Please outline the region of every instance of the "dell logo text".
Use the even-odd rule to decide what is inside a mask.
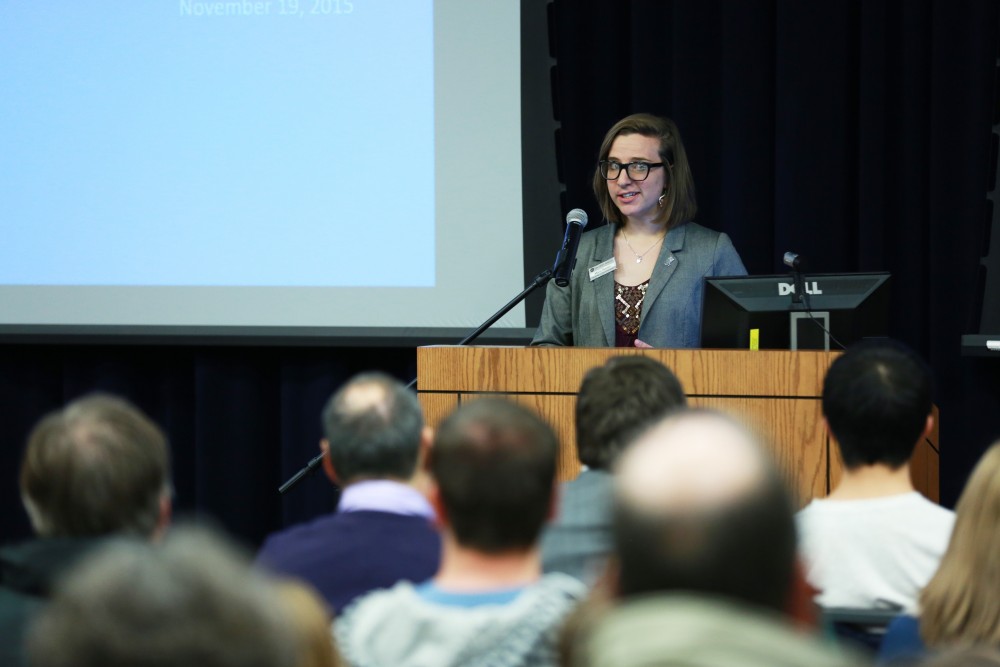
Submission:
[[[823,294],[822,290],[818,287],[818,281],[813,281],[811,282],[803,282],[806,294],[815,295]],[[782,283],[778,283],[778,292],[781,296],[793,294],[795,291],[793,283]]]

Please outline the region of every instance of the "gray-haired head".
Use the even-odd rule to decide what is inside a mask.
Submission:
[[[424,423],[422,410],[415,394],[394,378],[378,371],[358,375],[351,379],[329,399],[322,416],[325,438],[329,445],[329,458],[339,481],[344,485],[361,478],[383,478],[408,479],[414,474],[419,458],[421,439]]]
[[[30,630],[27,639],[28,662],[34,667],[277,667],[294,667],[298,658],[294,635],[273,584],[251,568],[249,559],[215,536],[201,529],[174,530],[161,545],[124,539],[98,550],[67,575]]]

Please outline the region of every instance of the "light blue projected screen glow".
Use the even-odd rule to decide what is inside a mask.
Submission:
[[[4,3],[0,34],[5,63],[0,67],[0,284],[11,285],[428,287],[435,285],[434,17],[432,0],[390,2],[319,0],[252,2],[199,2],[195,0],[39,2]]]
[[[474,328],[523,288],[519,3],[506,0],[35,0],[0,3],[0,333],[104,326],[124,335],[151,326],[182,336],[203,326],[253,334],[254,328]],[[506,315],[498,326],[524,327],[523,308]]]

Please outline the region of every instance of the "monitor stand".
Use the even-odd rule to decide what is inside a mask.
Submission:
[[[830,327],[830,313],[826,311],[814,311],[810,314],[805,312],[790,312],[790,350],[830,350],[830,337],[828,332]]]

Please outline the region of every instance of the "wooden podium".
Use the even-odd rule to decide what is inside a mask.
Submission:
[[[840,353],[817,351],[734,350],[519,347],[440,347],[421,347],[417,349],[418,394],[429,424],[435,426],[461,402],[483,395],[501,395],[533,408],[553,425],[561,441],[559,479],[572,479],[579,473],[574,422],[575,396],[586,371],[619,354],[642,354],[656,358],[675,371],[692,405],[715,408],[739,417],[768,444],[802,506],[812,498],[826,495],[840,476],[840,457],[824,426],[821,413],[822,382],[829,364]],[[930,441],[919,444],[913,463],[915,486],[928,497],[938,502],[938,466],[936,431]]]

